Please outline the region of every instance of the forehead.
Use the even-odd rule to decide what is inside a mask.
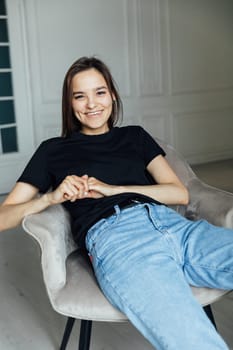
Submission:
[[[99,87],[107,87],[107,84],[103,75],[97,70],[93,68],[87,70],[85,70],[74,75],[73,79],[72,80],[72,86],[73,90],[78,90],[83,91],[95,89]]]

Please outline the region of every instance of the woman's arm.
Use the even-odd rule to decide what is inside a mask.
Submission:
[[[183,204],[187,204],[189,199],[188,191],[178,178],[168,163],[163,156],[160,155],[156,157],[148,164],[147,169],[157,184],[153,185],[137,186],[138,185],[126,186],[120,186],[108,185],[94,178],[90,177],[88,181],[89,189],[100,193],[105,196],[115,195],[122,193],[133,192],[145,195],[154,199],[160,202],[168,205]]]
[[[0,208],[0,231],[2,231],[16,226],[20,224],[24,216],[43,210],[46,206],[45,196],[34,198],[38,194],[38,189],[30,184],[22,183],[17,183],[13,189],[1,205]]]
[[[79,177],[72,175],[66,177],[56,190],[44,194],[40,196],[37,196],[39,190],[35,187],[27,183],[18,182],[4,201],[0,206],[0,231],[2,231],[19,225],[24,217],[30,214],[37,213],[47,208],[48,206],[58,204],[68,200],[72,201],[83,198],[88,195],[88,191],[87,176]]]
[[[154,198],[163,203],[168,205],[177,204],[184,204],[184,205],[188,204],[189,198],[189,194],[187,189],[182,183],[170,166],[167,161],[163,156],[157,156],[148,164],[147,169],[156,182],[158,184],[154,186],[154,190],[153,192]]]

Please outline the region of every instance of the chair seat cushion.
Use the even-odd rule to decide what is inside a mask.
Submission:
[[[51,301],[55,310],[62,314],[76,318],[83,319],[101,321],[120,322],[127,321],[127,318],[110,304],[101,291],[94,276],[91,264],[81,255],[77,252],[73,252],[67,259],[67,283],[55,296],[49,296],[53,299]]]
[[[86,319],[98,321],[119,322],[127,321],[127,317],[114,308],[108,301],[102,293],[97,283],[90,263],[85,257],[77,252],[73,252],[67,259],[67,283],[57,294],[53,296],[51,301],[55,310],[60,313],[69,316],[82,319]],[[209,304],[221,297],[227,291],[205,288],[199,288],[191,287],[194,295],[200,303],[204,306]]]

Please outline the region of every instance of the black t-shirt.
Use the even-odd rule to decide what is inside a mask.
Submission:
[[[146,168],[150,161],[158,155],[165,155],[164,151],[148,133],[142,128],[138,126],[129,126],[125,127],[118,127],[112,128],[108,133],[97,135],[86,135],[79,132],[74,132],[69,138],[58,137],[43,141],[34,154],[20,177],[17,181],[31,184],[39,189],[43,194],[51,188],[54,189],[60,184],[67,175],[76,175],[81,176],[85,174],[92,176],[108,184],[119,185],[147,185],[154,184],[154,180],[147,171]],[[149,197],[133,193],[125,193],[117,195],[95,199],[86,198],[72,202],[67,201],[63,203],[64,207],[69,211],[72,219],[72,232],[75,240],[80,247],[85,247],[85,235],[87,231],[94,223],[100,219],[102,215],[115,205],[120,203],[130,198],[150,202],[159,203]]]

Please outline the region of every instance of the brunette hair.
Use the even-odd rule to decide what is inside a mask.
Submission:
[[[122,116],[123,108],[121,99],[118,92],[116,84],[113,78],[107,65],[100,60],[95,57],[81,57],[73,63],[67,72],[65,76],[63,84],[62,97],[62,137],[68,137],[73,131],[77,131],[81,129],[81,124],[74,114],[72,106],[72,79],[77,73],[94,68],[101,73],[105,80],[110,93],[114,98],[112,109],[112,112],[108,121],[109,130],[116,124]]]

